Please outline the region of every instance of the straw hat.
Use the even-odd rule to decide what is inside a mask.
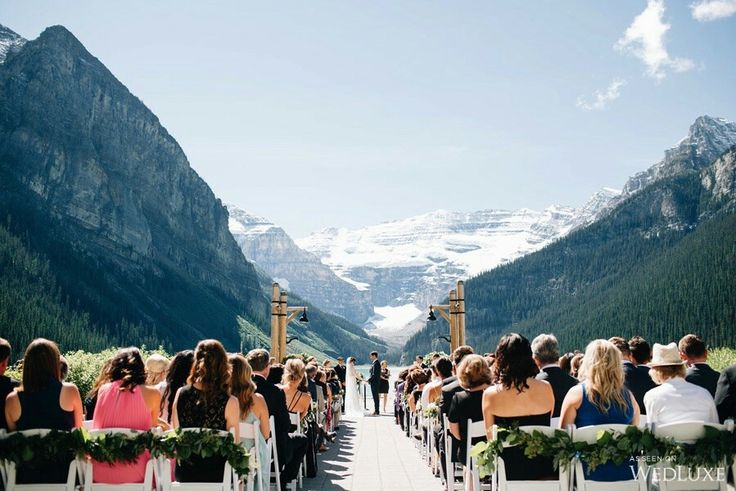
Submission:
[[[667,366],[680,366],[684,364],[680,357],[678,347],[676,343],[673,342],[666,345],[655,343],[652,350],[653,354],[651,363],[648,365],[652,368]]]

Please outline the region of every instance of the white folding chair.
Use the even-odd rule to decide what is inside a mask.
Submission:
[[[88,430],[92,430],[93,428],[93,420],[84,420],[83,423],[83,427]]]
[[[570,490],[570,473],[561,466],[558,471],[558,480],[507,480],[504,459],[499,456],[496,460],[494,473],[492,477],[492,488],[496,491],[564,491]],[[554,436],[557,429],[550,426],[533,426],[520,426],[519,430],[524,432],[531,433],[538,431],[548,436]],[[498,426],[494,425],[492,429],[492,434],[494,439],[498,439]],[[504,448],[508,448],[512,446],[505,442],[503,443]]]
[[[582,463],[579,459],[575,459],[574,469],[576,488],[579,491],[646,491],[646,480],[642,472],[637,472],[636,479],[609,482],[597,481],[586,479]],[[597,436],[600,431],[607,431],[624,433],[630,425],[623,424],[603,424],[572,429],[572,438],[573,442],[580,442],[595,443],[597,440]]]
[[[93,462],[89,459],[79,464],[81,471],[83,490],[88,491],[148,491],[152,489],[154,480],[154,473],[157,473],[155,462],[149,458],[145,468],[144,479],[143,483],[127,483],[117,484],[95,483]],[[140,433],[139,431],[121,428],[109,428],[103,429],[90,430],[90,435],[92,439],[100,435],[105,435],[120,434],[132,437]],[[159,480],[158,475],[156,475],[156,480]]]
[[[199,491],[231,491],[234,485],[237,486],[238,480],[237,476],[229,463],[225,462],[223,473],[223,477],[221,482],[180,482],[171,480],[171,460],[163,458],[158,460],[156,477],[160,479],[160,487],[162,491],[168,491],[174,489],[189,489]],[[212,431],[212,430],[201,428],[181,428],[181,432],[195,432]],[[224,431],[219,431],[218,434],[226,439],[231,433]],[[176,430],[170,430],[167,434]]]
[[[260,491],[265,491],[261,482],[266,480],[267,476],[261,476],[260,447],[260,439],[258,433],[260,433],[260,428],[258,424],[254,423],[249,423],[241,421],[239,425],[239,431],[241,444],[246,440],[252,440],[254,444],[250,451],[250,468],[249,473],[245,476],[240,476],[246,478],[246,491],[252,491],[256,488]]]
[[[724,456],[718,468],[708,468],[698,467],[691,472],[688,467],[676,465],[670,462],[659,462],[652,466],[651,473],[660,491],[691,490],[710,490],[727,491],[727,477],[726,456]],[[655,425],[654,430],[656,438],[671,439],[678,442],[691,443],[705,436],[705,427],[709,426],[721,430],[727,429],[724,425],[700,422],[699,420],[661,425]],[[669,473],[672,478],[667,477],[667,468],[672,469]],[[687,476],[686,480],[679,478]]]
[[[447,415],[443,415],[444,431],[444,443],[445,465],[445,485],[447,490],[453,490],[462,489],[464,483],[460,482],[456,482],[456,477],[462,477],[463,473],[459,466],[454,463],[452,459],[452,437],[449,432],[449,422]]]
[[[269,439],[267,443],[269,450],[269,454],[271,457],[274,470],[274,474],[276,491],[281,491],[281,482],[280,477],[281,473],[280,469],[280,465],[275,434],[275,420],[273,414],[269,418],[269,428],[271,437]],[[270,474],[267,480],[265,481],[270,483]]]
[[[559,427],[560,419],[562,418],[558,417],[552,417],[554,418],[550,418],[550,424],[549,426],[553,428],[557,428]]]
[[[17,472],[16,462],[6,461],[3,464],[3,473],[5,488],[6,491],[22,490],[35,491],[74,491],[78,472],[78,462],[75,460],[71,460],[69,466],[66,482],[55,484],[43,484],[39,483],[29,484],[16,484]],[[34,429],[21,431],[19,433],[27,437],[38,436],[44,437],[53,430],[47,429]],[[6,433],[5,437],[9,436]]]
[[[473,422],[472,419],[467,419],[467,429],[465,437],[466,441],[466,453],[465,472],[463,480],[465,491],[477,491],[481,490],[480,479],[479,473],[477,469],[477,463],[475,458],[471,456],[471,450],[473,445],[472,440],[478,438],[487,438],[484,420]]]

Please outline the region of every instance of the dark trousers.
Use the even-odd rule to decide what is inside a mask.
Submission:
[[[379,392],[380,388],[380,381],[378,381],[370,384],[374,403],[374,411],[375,413],[379,413],[379,404],[380,396]]]
[[[298,476],[299,468],[307,451],[308,445],[308,437],[305,435],[301,435],[290,433],[288,436],[288,441],[287,445],[288,449],[288,458],[283,464],[283,469],[281,475],[282,488],[284,488],[285,484],[293,480]]]

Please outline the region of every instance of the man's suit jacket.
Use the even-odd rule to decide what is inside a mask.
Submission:
[[[380,363],[377,358],[372,364],[370,371],[370,375],[368,380],[369,384],[373,386],[380,384],[380,378],[381,370]]]
[[[334,368],[338,378],[343,385],[345,384],[346,378],[346,367],[345,365],[341,365],[337,364]]]
[[[651,389],[657,386],[653,381],[649,375],[649,368],[645,365],[636,365],[627,362],[623,364],[625,379],[625,385],[633,394],[636,401],[639,406],[641,414],[646,414],[646,410],[644,404],[644,395]]]
[[[542,369],[536,377],[539,380],[547,381],[552,387],[555,400],[554,409],[552,417],[559,417],[561,409],[562,403],[569,389],[578,384],[578,380],[566,373],[558,366],[549,366]]]
[[[712,368],[706,363],[696,363],[687,369],[685,380],[689,382],[704,388],[710,392],[711,396],[715,396],[716,389],[720,373]]]
[[[736,364],[723,370],[718,379],[716,391],[714,399],[718,412],[720,421],[723,422],[729,418],[736,418]]]
[[[316,402],[318,399],[317,390],[318,390],[316,382],[312,379],[307,379],[308,389],[309,392],[313,402]]]
[[[256,385],[256,393],[261,394],[264,398],[266,402],[270,416],[274,416],[274,422],[275,426],[274,430],[280,464],[282,464],[287,461],[287,443],[289,431],[291,425],[290,418],[287,407],[285,394],[281,389],[258,374],[253,374],[253,380]]]

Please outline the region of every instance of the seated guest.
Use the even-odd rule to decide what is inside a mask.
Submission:
[[[149,356],[145,361],[146,379],[146,385],[155,386],[162,394],[165,388],[165,380],[167,371],[169,367],[169,360],[162,355],[155,353]]]
[[[541,334],[532,341],[532,349],[534,362],[539,369],[536,379],[543,380],[550,384],[554,393],[555,402],[552,417],[559,417],[562,403],[569,389],[576,385],[579,381],[567,373],[558,365],[559,355],[559,345],[555,336],[551,334]]]
[[[473,348],[466,345],[461,345],[454,350],[451,356],[451,360],[453,365],[453,375],[443,380],[442,392],[440,400],[440,424],[437,429],[435,438],[440,456],[441,471],[446,475],[445,462],[445,438],[450,437],[451,456],[456,459],[458,442],[449,432],[449,428],[444,428],[444,417],[448,414],[453,398],[455,394],[464,390],[460,385],[457,376],[457,368],[464,358],[469,355],[474,353]]]
[[[730,418],[736,419],[736,364],[728,367],[722,371],[719,377],[717,385],[716,392],[714,399],[718,412],[721,423]]]
[[[82,404],[78,389],[74,384],[60,382],[60,353],[57,344],[44,338],[37,338],[29,344],[24,354],[21,387],[7,396],[5,407],[6,424],[9,431],[19,431],[35,429],[47,429],[67,431],[82,426]],[[38,469],[18,466],[16,483],[57,483],[66,482],[69,464],[74,457],[70,452],[44,464],[43,471],[38,473]]]
[[[548,383],[537,379],[538,369],[533,357],[531,344],[525,337],[512,332],[502,337],[496,350],[496,362],[494,368],[496,383],[485,390],[482,399],[483,419],[488,438],[492,439],[492,425],[508,427],[515,425],[549,425],[555,403],[553,387]],[[535,480],[555,475],[551,459],[542,458],[526,459],[522,447],[510,447],[503,450],[501,456],[504,460],[507,480]],[[544,338],[545,343],[551,342],[550,338]],[[547,359],[558,360],[556,355]]]
[[[69,371],[69,366],[68,362],[65,357],[62,354],[60,357],[60,379],[63,383],[67,379]]]
[[[87,420],[93,420],[95,409],[97,401],[97,395],[100,388],[110,381],[110,370],[112,359],[111,357],[110,359],[106,360],[101,369],[91,389],[86,395],[83,403],[85,416]]]
[[[284,365],[280,364],[274,364],[270,366],[270,369],[268,379],[269,382],[275,385],[280,385],[283,377],[284,369]]]
[[[651,360],[651,348],[648,342],[641,336],[633,336],[628,342],[630,353],[630,361],[634,364],[637,371],[642,373],[651,379],[649,372],[650,367],[647,365]],[[653,379],[652,384],[648,391],[657,386]],[[642,414],[646,414],[646,409],[642,409]],[[640,378],[644,381],[644,376]]]
[[[562,405],[560,427],[564,428],[571,423],[580,428],[587,426],[606,424],[620,424],[639,425],[639,408],[631,391],[625,387],[621,350],[609,341],[600,339],[590,342],[584,354],[581,370],[582,383],[570,389]],[[632,468],[626,463],[619,465],[609,462],[598,466],[593,472],[586,471],[586,479],[597,481],[616,481],[632,479]]]
[[[245,357],[240,354],[231,354],[228,358],[231,369],[231,394],[238,399],[240,411],[240,421],[247,423],[255,423],[258,429],[255,436],[259,441],[259,451],[258,460],[260,468],[258,472],[258,478],[261,484],[261,489],[268,489],[269,485],[267,479],[270,469],[270,456],[267,441],[270,435],[269,424],[269,415],[267,406],[263,396],[255,392],[256,388],[252,380],[252,370]],[[255,445],[255,439],[240,439],[247,450],[251,450]]]
[[[712,397],[706,389],[686,381],[684,377],[686,372],[684,363],[680,358],[678,347],[674,342],[666,346],[655,343],[653,359],[651,363],[650,374],[655,383],[662,384],[646,393],[644,400],[649,421],[659,424],[664,424],[689,421],[702,421],[708,423],[718,423],[718,414]]]
[[[318,370],[318,366],[315,364],[308,364],[306,367],[305,372],[307,380],[307,385],[310,396],[313,401],[317,401],[317,385],[315,380]]]
[[[632,358],[628,342],[624,339],[620,337],[613,337],[608,340],[617,347],[621,353],[625,387],[633,394],[642,414],[646,414],[643,400],[644,394],[656,386],[656,385],[645,370],[638,370]]]
[[[583,357],[583,353],[576,353],[571,360],[570,364],[571,372],[570,374],[577,380],[580,381],[580,368],[582,364]]]
[[[568,352],[558,358],[557,364],[564,373],[571,375],[571,363],[573,356],[574,358],[574,353]]]
[[[16,388],[20,386],[20,382],[5,375],[10,360],[11,346],[7,340],[0,338],[0,417],[0,429],[4,429],[7,430],[7,424],[5,420],[5,401],[7,396]]]
[[[431,368],[434,375],[434,380],[426,384],[422,392],[422,404],[424,408],[430,403],[437,403],[439,400],[442,394],[443,381],[447,378],[452,376],[452,363],[448,357],[444,356],[436,359]]]
[[[694,334],[688,334],[681,339],[678,344],[681,359],[685,361],[688,367],[685,377],[686,381],[705,388],[714,398],[720,373],[712,368],[707,363],[707,358],[708,354],[706,346],[703,340]]]
[[[456,371],[459,383],[463,390],[454,394],[448,413],[449,431],[459,443],[454,462],[466,463],[466,444],[468,436],[468,418],[474,422],[483,420],[482,402],[484,390],[488,387],[492,380],[491,371],[485,359],[479,355],[472,354],[464,357]],[[473,445],[485,438],[476,438],[471,441]]]
[[[394,411],[395,413],[396,423],[400,425],[403,431],[404,429],[404,407],[402,403],[402,396],[409,371],[407,368],[399,372],[398,377],[395,383]]]
[[[289,432],[291,424],[284,391],[268,380],[270,369],[270,357],[268,351],[261,349],[254,349],[249,352],[246,358],[253,371],[253,380],[256,385],[256,392],[262,395],[266,402],[270,416],[274,416],[274,437],[276,442],[280,465],[282,466],[281,479],[281,488],[286,490],[286,484],[296,478],[303,458],[306,454],[308,441],[306,436]]]
[[[160,405],[160,392],[155,388],[144,385],[146,380],[145,366],[138,348],[131,347],[119,350],[112,359],[109,374],[110,381],[102,386],[98,391],[96,407],[92,425],[94,429],[119,428],[147,431],[158,424]],[[139,483],[144,481],[146,465],[151,455],[146,452],[133,462],[112,464],[93,462],[93,474],[95,482],[112,484]]]
[[[178,390],[173,406],[172,423],[173,428],[204,428],[227,431],[234,430],[235,440],[239,442],[239,403],[236,397],[230,395],[230,373],[227,355],[220,341],[210,339],[199,342],[195,348],[192,368],[186,385]],[[225,461],[222,457],[206,457],[192,456],[186,461],[177,461],[175,472],[176,479],[181,482],[217,482],[222,480]]]
[[[194,352],[191,350],[185,350],[177,353],[172,359],[167,372],[163,394],[161,399],[160,416],[160,420],[168,425],[171,423],[171,418],[174,400],[178,390],[186,384],[194,361]]]
[[[297,358],[293,358],[286,361],[282,382],[282,388],[286,397],[288,412],[295,414],[299,414],[301,420],[304,418],[311,406],[312,399],[309,393],[305,391],[303,386],[305,379],[305,367],[303,361]],[[317,390],[322,390],[318,385]]]
[[[430,381],[430,376],[424,369],[418,369],[413,371],[410,375],[413,384],[408,395],[407,400],[409,407],[412,412],[416,412],[417,408],[417,403],[421,403],[421,396],[423,388]]]

